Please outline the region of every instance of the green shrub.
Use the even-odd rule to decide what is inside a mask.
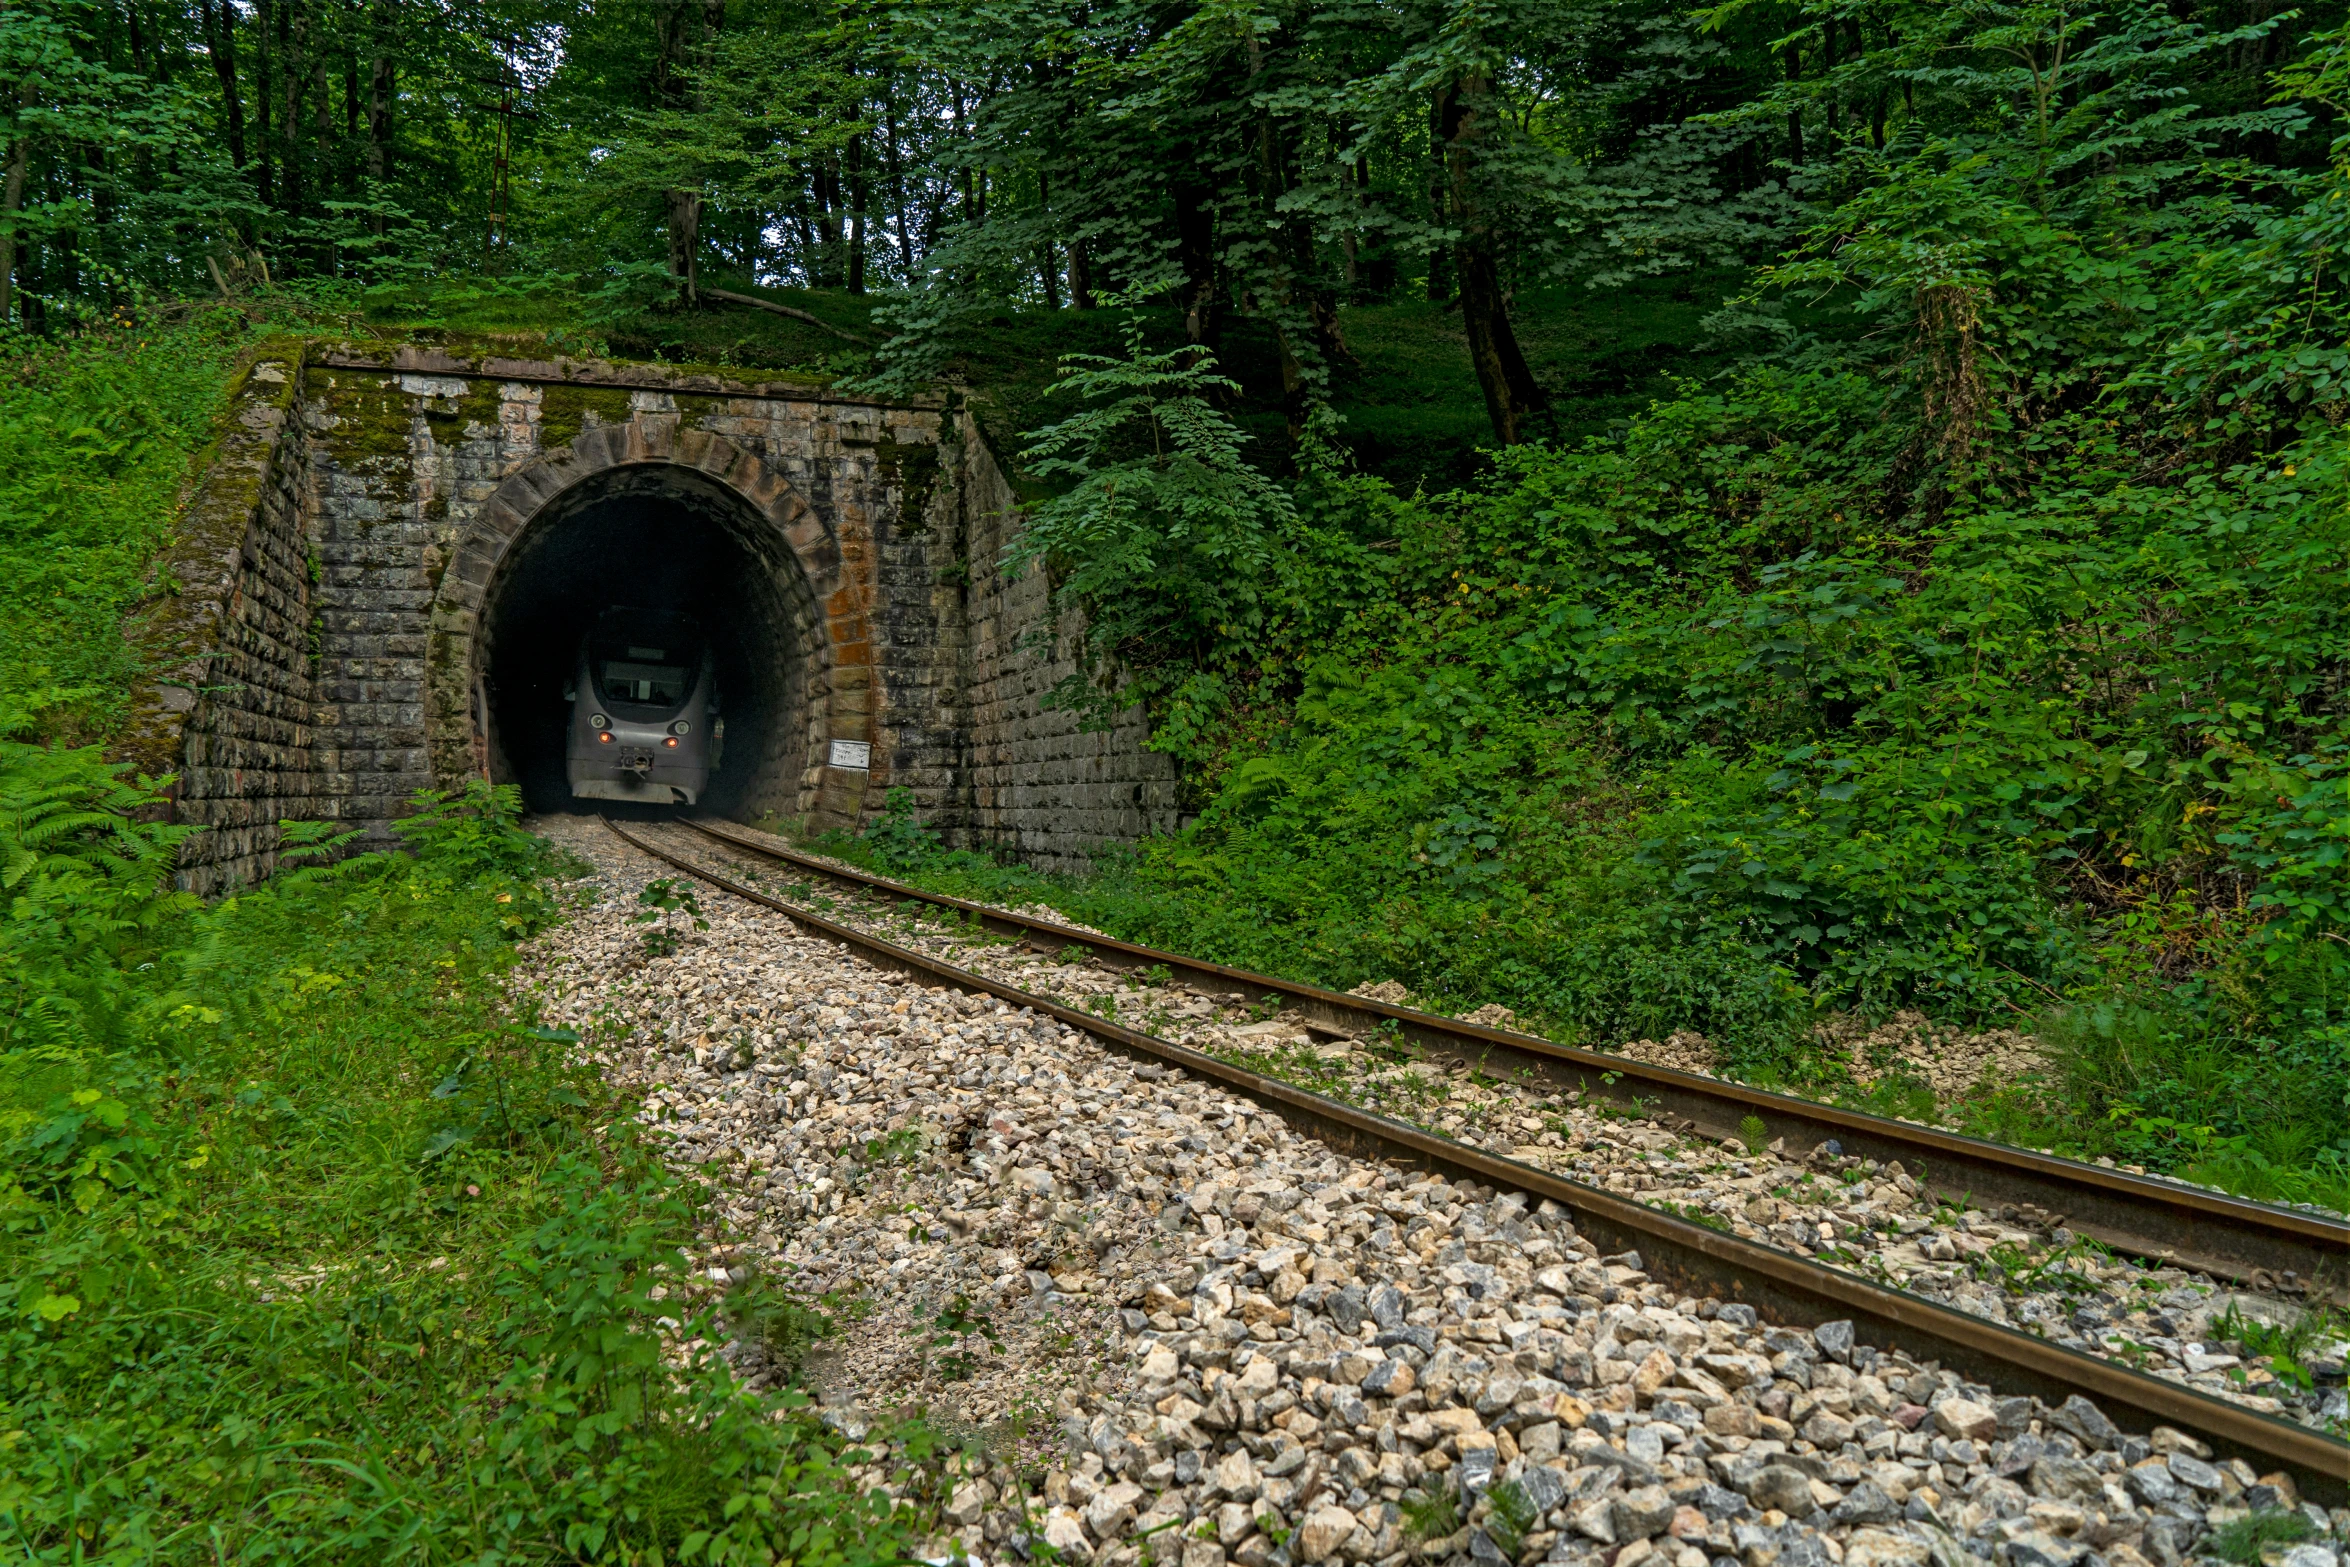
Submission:
[[[92,753],[7,744],[0,753],[13,919],[0,932],[16,1016],[48,1019],[9,1035],[0,1056],[0,1545],[29,1560],[793,1561],[843,1567],[902,1559],[911,1543],[907,1516],[848,1477],[853,1455],[794,1398],[750,1396],[714,1348],[805,1306],[699,1285],[685,1250],[705,1222],[700,1195],[630,1137],[627,1110],[566,1034],[508,1016],[500,983],[517,940],[556,916],[539,884],[548,848],[518,829],[512,790],[421,797],[402,831],[413,849],[306,866],[206,909],[159,890],[172,833],[123,816],[148,799]]]
[[[156,556],[176,517],[181,489],[224,404],[238,350],[253,334],[242,312],[201,308],[176,324],[151,323],[44,344],[16,337],[0,341],[0,701],[20,704],[50,693],[49,729],[102,736],[121,720],[141,671],[137,644],[124,636],[123,617],[151,594],[175,586],[150,580]]]

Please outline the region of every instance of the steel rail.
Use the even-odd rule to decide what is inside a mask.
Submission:
[[[1764,1319],[1788,1326],[1849,1318],[1863,1342],[1937,1362],[2008,1394],[2029,1393],[2055,1405],[2076,1392],[2088,1395],[2123,1430],[2141,1432],[2166,1424],[2208,1442],[2222,1457],[2242,1457],[2258,1470],[2286,1469],[2305,1496],[2337,1506],[2350,1499],[2350,1448],[2324,1435],[1766,1246],[1686,1221],[1623,1197],[1420,1129],[1087,1013],[842,924],[667,851],[605,819],[605,825],[626,843],[664,864],[853,949],[878,966],[1015,1004],[1090,1034],[1124,1052],[1177,1067],[1245,1095],[1337,1149],[1362,1158],[1479,1181],[1557,1202],[1603,1251],[1638,1250],[1645,1272],[1680,1292],[1751,1304]]]
[[[1311,1030],[1336,1038],[1390,1031],[1453,1060],[1671,1116],[1718,1140],[1739,1134],[1747,1118],[1758,1118],[1792,1150],[1807,1152],[1832,1138],[1850,1156],[1900,1162],[1935,1195],[1963,1203],[2025,1204],[2115,1250],[2246,1284],[2280,1281],[2288,1273],[2314,1296],[2350,1299],[2350,1222],[2239,1198],[1632,1060],[1094,935],[881,878],[752,840],[701,820],[680,823],[719,843],[869,891],[925,902],[1046,951],[1079,945],[1109,968],[1162,968],[1197,992],[1279,998],[1299,1011]]]

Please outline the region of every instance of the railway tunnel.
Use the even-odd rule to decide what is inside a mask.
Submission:
[[[149,633],[157,673],[137,690],[118,758],[172,783],[168,816],[199,831],[181,847],[179,884],[209,896],[271,873],[285,821],[332,821],[383,847],[423,791],[457,791],[478,777],[519,785],[538,811],[571,804],[563,766],[562,693],[583,627],[615,604],[692,614],[712,643],[726,740],[700,810],[821,831],[857,827],[903,790],[942,836],[1064,870],[1177,820],[1176,776],[1138,706],[1102,728],[1044,698],[1074,671],[1079,643],[1042,569],[1008,569],[1021,506],[972,413],[935,394],[871,402],[813,384],[622,361],[517,359],[483,343],[329,343],[252,363],[159,575],[177,584]]]
[[[479,718],[490,777],[519,785],[533,811],[573,810],[564,767],[569,684],[580,639],[599,612],[619,606],[684,614],[700,625],[712,648],[723,738],[701,808],[727,815],[788,794],[806,765],[810,676],[822,659],[814,598],[802,566],[768,534],[764,520],[730,491],[693,469],[672,465],[607,470],[555,497],[534,514],[502,557],[484,595],[476,636]]]

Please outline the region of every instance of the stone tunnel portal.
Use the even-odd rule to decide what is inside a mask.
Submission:
[[[563,765],[569,706],[564,700],[580,638],[599,612],[618,605],[683,613],[697,619],[712,645],[724,740],[700,808],[733,816],[793,806],[809,756],[811,674],[823,658],[814,595],[797,560],[741,498],[695,469],[660,463],[605,470],[551,499],[530,518],[501,558],[484,595],[475,650],[478,666],[475,723],[490,777],[519,785],[534,812],[606,807],[572,802]]]
[[[177,780],[170,816],[199,830],[182,845],[179,884],[208,896],[271,873],[284,820],[333,821],[382,846],[419,789],[456,790],[481,777],[527,785],[537,805],[561,804],[560,693],[583,620],[616,601],[693,609],[718,644],[728,737],[706,809],[753,820],[771,814],[819,830],[856,827],[901,786],[941,834],[1062,870],[1177,821],[1174,764],[1148,750],[1149,718],[1136,707],[1102,730],[1039,700],[1073,671],[1074,636],[1043,572],[1006,573],[1003,549],[1020,527],[1019,503],[971,414],[929,399],[873,404],[795,383],[748,383],[656,365],[524,360],[428,345],[332,345],[254,363],[163,568],[184,589],[144,634],[158,674],[138,690],[120,758]]]

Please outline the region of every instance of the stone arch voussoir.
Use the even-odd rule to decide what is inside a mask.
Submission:
[[[763,537],[764,553],[796,562],[807,592],[817,666],[808,670],[810,718],[825,740],[872,740],[869,680],[871,633],[863,595],[846,582],[839,533],[760,453],[707,431],[681,427],[675,414],[642,412],[624,423],[590,426],[567,447],[537,455],[508,473],[451,540],[445,569],[436,590],[428,634],[424,706],[431,770],[438,786],[450,790],[486,772],[486,738],[478,702],[483,615],[501,565],[532,523],[616,470],[684,469],[725,493],[738,506],[744,526]],[[814,751],[801,786],[801,808],[819,825],[849,825],[861,810],[865,774],[834,770]]]

